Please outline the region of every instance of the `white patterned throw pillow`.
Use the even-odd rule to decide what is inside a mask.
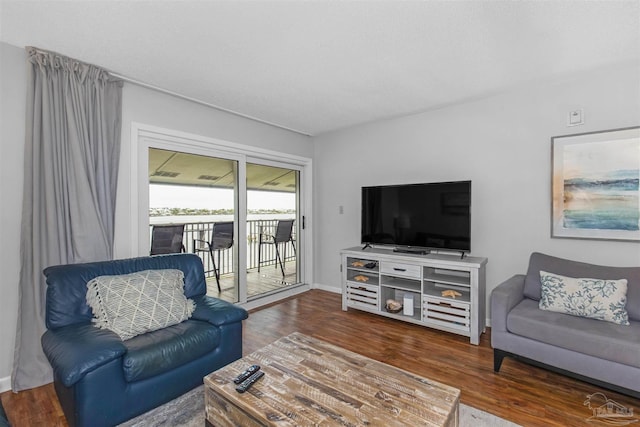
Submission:
[[[630,325],[626,308],[627,279],[610,280],[587,278],[573,278],[543,271],[540,271],[541,285],[541,298],[539,302],[540,309],[611,322],[622,325]]]
[[[88,304],[92,309],[94,317],[93,321],[99,328],[108,329],[119,335],[123,341],[144,333],[160,329],[179,323],[190,318],[195,308],[193,300],[186,298],[184,294],[184,274],[181,270],[171,269],[163,270],[146,270],[124,275],[102,276],[96,277],[88,282],[86,298]]]

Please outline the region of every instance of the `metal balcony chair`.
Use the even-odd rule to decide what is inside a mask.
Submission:
[[[258,254],[258,272],[260,272],[260,267],[262,263],[273,261],[273,259],[262,261],[262,245],[268,244],[275,246],[276,261],[275,268],[279,265],[283,276],[285,276],[284,267],[286,260],[286,255],[287,243],[291,242],[295,254],[296,250],[292,235],[294,220],[279,220],[276,225],[274,234],[265,233],[261,231],[259,235]],[[281,256],[279,248],[283,242],[284,244],[284,249],[283,256]]]
[[[220,269],[221,251],[229,249],[234,245],[234,224],[233,220],[228,222],[217,222],[213,224],[212,232],[210,241],[194,239],[193,243],[194,253],[203,252],[209,252],[214,269],[205,271],[205,273],[214,271],[218,289],[221,293],[220,276]],[[214,255],[214,251],[217,252],[217,264]]]
[[[150,255],[177,253],[185,252],[185,248],[183,244],[183,239],[185,224],[179,224],[177,225],[154,225],[152,229],[152,233]]]

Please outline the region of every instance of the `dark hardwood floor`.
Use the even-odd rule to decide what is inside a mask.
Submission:
[[[605,425],[601,422],[587,422],[592,413],[583,403],[588,393],[601,392],[640,415],[640,402],[633,398],[506,358],[499,374],[493,372],[492,352],[489,333],[483,334],[479,347],[469,344],[468,338],[397,321],[351,309],[346,312],[341,311],[341,295],[317,290],[313,290],[278,303],[252,311],[244,326],[244,353],[248,354],[294,331],[298,331],[372,358],[461,389],[461,403],[484,410],[524,426],[590,426]],[[19,393],[5,392],[0,396],[12,426],[67,426],[51,384]]]

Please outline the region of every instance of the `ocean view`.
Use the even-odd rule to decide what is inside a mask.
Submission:
[[[216,222],[231,221],[235,220],[233,215],[176,215],[174,216],[150,216],[149,221],[150,225],[159,224],[207,223]],[[274,213],[272,214],[247,214],[247,220],[250,221],[265,220],[288,219],[295,219],[295,213]]]
[[[595,179],[581,178],[564,180],[564,228],[636,231],[640,229],[640,182],[638,171],[635,171],[618,171],[608,176]]]

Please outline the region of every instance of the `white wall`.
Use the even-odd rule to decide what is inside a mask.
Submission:
[[[0,42],[0,194],[0,246],[2,247],[0,257],[0,291],[2,306],[0,313],[0,391],[5,391],[10,387],[9,376],[12,370],[13,352],[17,319],[18,291],[21,216],[25,127],[26,101],[26,54],[24,50]]]
[[[226,113],[204,106],[130,84],[125,84],[123,91],[122,153],[120,167],[117,207],[116,245],[115,254],[118,258],[130,255],[130,248],[127,244],[133,218],[129,210],[131,122],[136,122],[185,132],[310,158],[313,153],[311,138]],[[3,308],[0,312],[0,392],[8,390],[10,386],[9,378],[12,368],[18,300],[20,223],[22,195],[26,84],[26,52],[22,49],[0,42],[1,125],[0,158],[1,185],[0,201],[1,211],[0,242],[2,242],[0,292]]]
[[[121,258],[137,255],[131,251],[130,236],[132,232],[132,225],[136,218],[132,217],[130,197],[132,181],[131,170],[131,123],[150,125],[216,139],[309,158],[313,155],[312,138],[227,113],[195,103],[131,84],[125,84],[123,91],[122,122],[122,141],[116,213],[117,225],[115,240],[114,257]]]
[[[358,245],[360,241],[360,186],[367,185],[463,180],[472,179],[472,255],[488,257],[487,274],[487,295],[500,282],[517,273],[525,273],[530,253],[536,251],[587,262],[621,266],[640,266],[640,243],[550,238],[550,179],[551,137],[570,134],[640,125],[640,67],[636,64],[626,64],[615,68],[603,69],[561,80],[535,84],[485,99],[410,116],[356,127],[314,138],[315,187],[314,200],[316,218],[315,255],[315,280],[323,287],[340,287],[339,252],[341,248]],[[567,127],[568,112],[577,108],[584,108],[586,122],[583,126]],[[340,205],[344,206],[344,214],[339,214]]]

